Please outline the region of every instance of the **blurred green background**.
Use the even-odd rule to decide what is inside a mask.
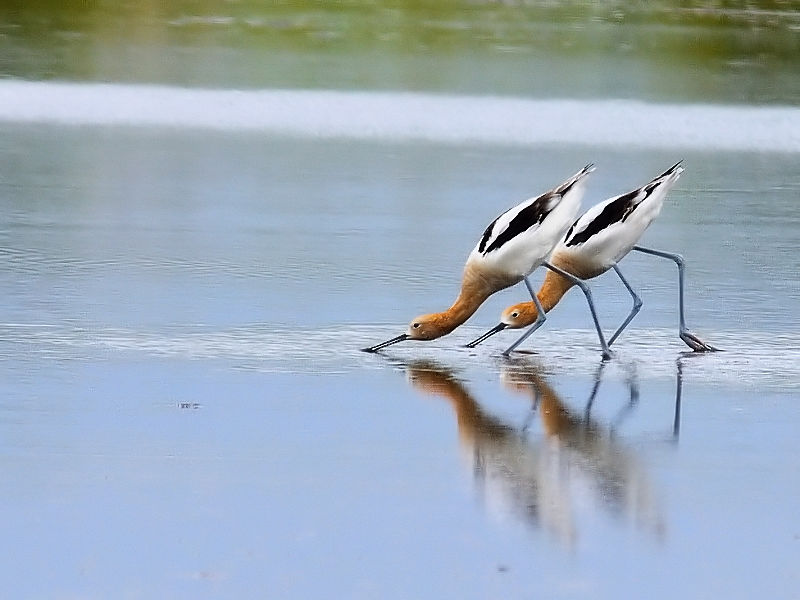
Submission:
[[[704,102],[797,104],[800,94],[800,4],[796,1],[727,2],[721,1],[670,2],[504,1],[475,0],[407,1],[274,2],[186,0],[165,3],[154,1],[5,2],[0,10],[0,76],[38,80],[141,82],[200,87],[377,89],[512,95],[535,97],[618,98]]]

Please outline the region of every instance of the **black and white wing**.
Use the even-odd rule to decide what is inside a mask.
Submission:
[[[592,207],[577,219],[567,233],[563,242],[566,247],[572,247],[587,243],[612,230],[618,229],[616,226],[627,222],[641,206],[645,206],[648,199],[657,200],[656,214],[664,197],[683,170],[679,162],[644,186],[625,194],[610,198]],[[655,215],[647,214],[648,222],[641,228],[634,227],[630,228],[632,233],[639,228],[638,236],[643,231]]]
[[[557,187],[535,198],[529,199],[510,209],[499,216],[486,228],[477,246],[477,252],[485,256],[504,247],[508,243],[542,224],[545,219],[559,204],[562,200],[583,178],[594,170],[593,165],[589,164],[579,172]]]

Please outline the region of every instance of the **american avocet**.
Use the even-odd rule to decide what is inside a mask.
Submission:
[[[452,306],[443,312],[419,316],[411,322],[406,333],[363,350],[367,352],[375,352],[390,345],[406,340],[432,340],[448,334],[466,321],[491,294],[524,280],[532,298],[536,295],[527,277],[538,266],[543,265],[569,279],[585,291],[604,353],[608,355],[608,349],[598,322],[588,287],[567,272],[546,262],[554,247],[563,237],[578,212],[584,191],[585,177],[595,169],[591,163],[557,187],[537,197],[529,199],[501,214],[487,227],[478,243],[468,257],[464,270],[460,294]]]
[[[651,249],[636,245],[640,237],[660,212],[664,199],[684,170],[679,162],[644,186],[625,194],[610,198],[587,210],[574,224],[553,252],[551,263],[582,279],[589,279],[613,269],[633,298],[633,308],[625,320],[609,340],[608,347],[612,344],[640,310],[642,303],[616,264],[632,250],[673,260],[677,264],[679,273],[679,308],[680,338],[695,351],[711,351],[716,349],[702,341],[686,329],[684,314],[684,260],[680,255]],[[574,284],[574,280],[562,277],[550,270],[533,301],[516,304],[504,310],[498,325],[467,345],[473,347],[503,329],[532,327],[503,353],[507,356],[546,321],[545,313],[551,310]]]

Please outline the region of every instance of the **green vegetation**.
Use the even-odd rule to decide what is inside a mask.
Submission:
[[[274,2],[190,0],[172,2],[93,0],[35,2],[10,2],[0,7],[0,77],[151,82],[184,85],[255,87],[325,87],[448,90],[485,93],[540,94],[542,78],[557,92],[575,95],[575,84],[560,81],[560,76],[596,80],[598,71],[606,70],[611,81],[586,88],[586,93],[614,94],[641,96],[641,86],[656,87],[656,93],[741,100],[796,102],[800,95],[800,4],[796,1],[637,1],[621,2],[502,0],[353,0],[306,2],[279,0]],[[663,79],[667,83],[615,81],[615,68],[636,63],[646,79]]]

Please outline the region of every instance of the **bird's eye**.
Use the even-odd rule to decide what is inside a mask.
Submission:
[[[517,312],[513,312],[511,315],[512,318],[517,318],[519,315],[519,313]]]
[[[414,327],[415,329],[420,327],[420,323],[414,323],[413,325],[413,329]]]

